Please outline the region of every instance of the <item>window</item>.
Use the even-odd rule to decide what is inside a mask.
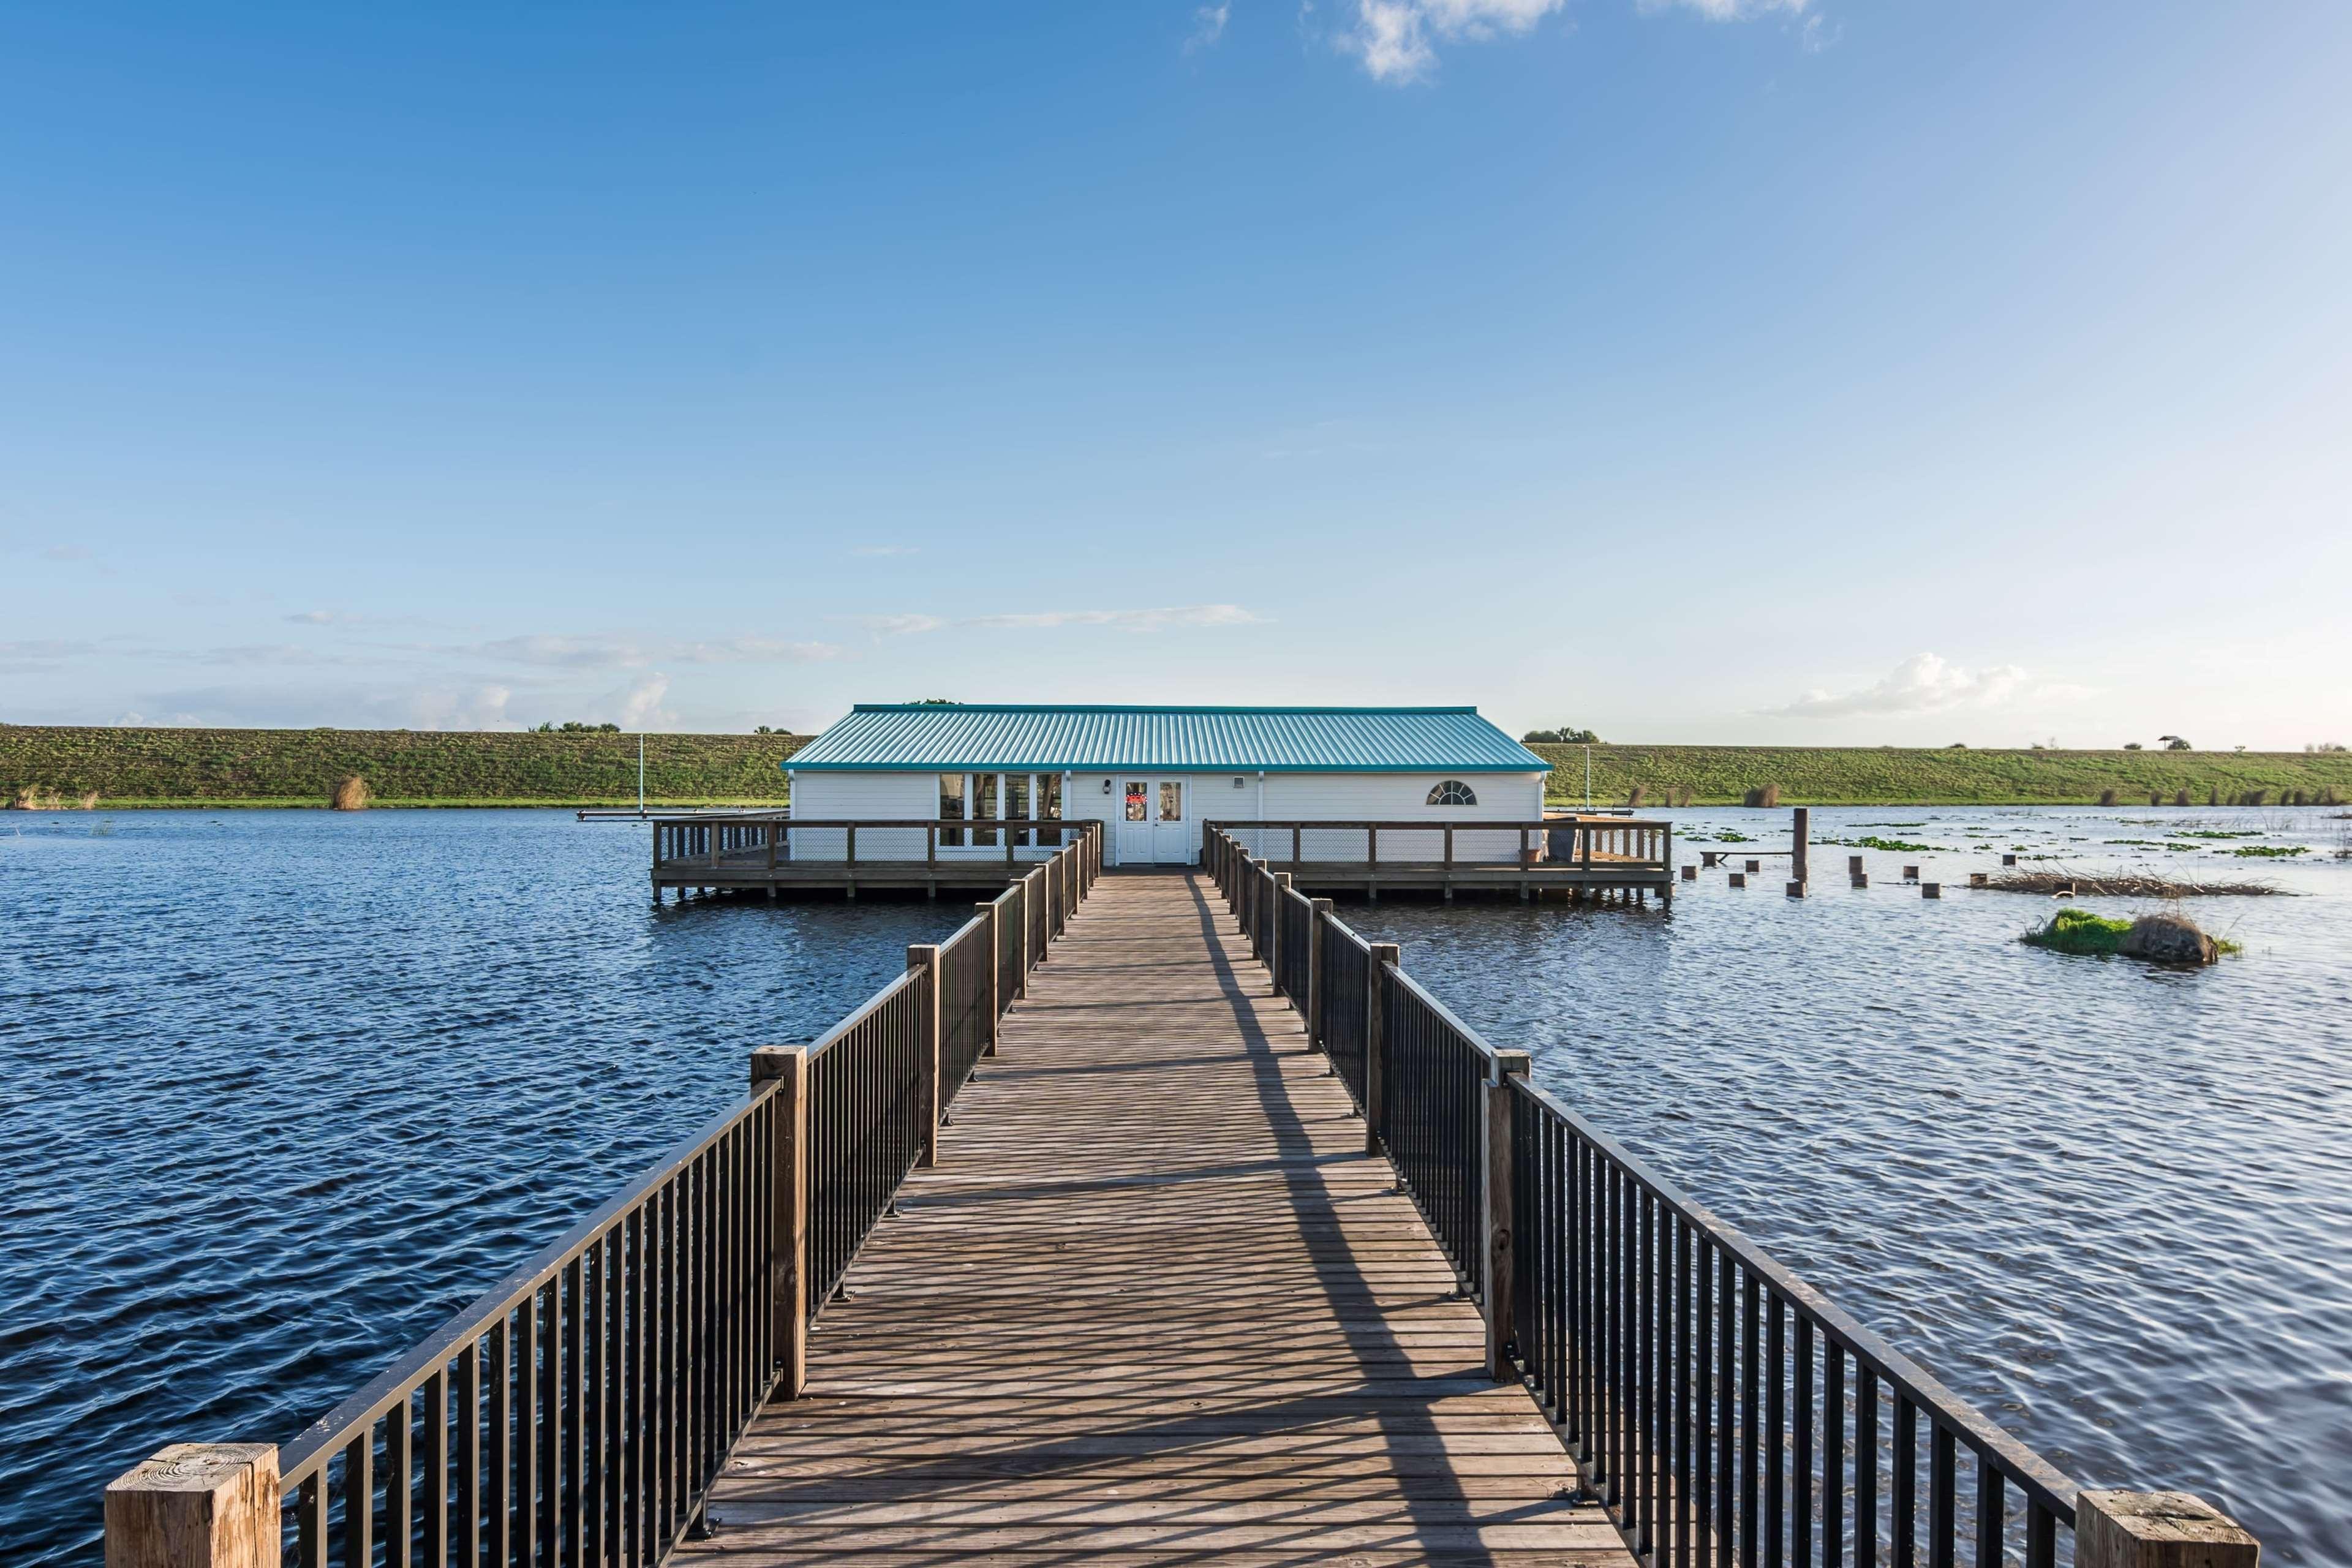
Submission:
[[[972,801],[971,820],[976,821],[999,819],[1003,814],[999,808],[999,775],[992,773],[972,774]],[[975,846],[992,847],[998,843],[996,830],[974,828],[971,839]]]
[[[1183,819],[1181,782],[1165,781],[1159,785],[1159,820],[1165,822],[1180,822]]]
[[[963,820],[966,816],[966,775],[960,773],[944,773],[940,776],[940,802],[939,817],[943,820]],[[963,844],[963,831],[957,828],[941,828],[939,835],[939,843],[946,847]]]
[[[1130,822],[1142,822],[1148,820],[1148,786],[1143,781],[1131,781],[1127,784],[1124,795],[1124,819]]]
[[[1427,795],[1425,804],[1432,806],[1474,806],[1477,804],[1475,793],[1467,784],[1459,780],[1446,780],[1433,787]]]
[[[1059,820],[1063,817],[1062,780],[1058,774],[1035,774],[1034,806],[1036,817],[1041,820]],[[1061,831],[1046,829],[1038,831],[1038,842],[1042,847],[1057,847],[1062,844]]]
[[[1031,816],[1031,774],[1009,773],[1004,776],[1004,817],[1008,820],[1025,820]],[[1028,830],[1013,830],[1013,843],[1017,847],[1026,847],[1032,840]]]

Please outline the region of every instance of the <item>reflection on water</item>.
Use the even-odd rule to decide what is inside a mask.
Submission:
[[[2352,866],[2330,858],[2343,824],[2322,812],[2002,812],[1874,808],[1815,810],[1815,837],[1927,842],[1941,852],[1815,848],[1812,896],[1786,900],[1769,859],[1765,889],[1732,891],[1719,870],[1685,885],[1672,914],[1496,904],[1343,906],[1341,918],[1402,948],[1404,966],[1496,1044],[1530,1047],[1538,1079],[2086,1484],[2181,1488],[2210,1497],[2257,1531],[2270,1561],[2352,1562],[2352,1534],[2333,1484],[2352,1457]],[[2309,897],[2197,900],[2193,916],[2246,946],[2245,956],[2198,973],[2040,952],[2013,939],[2053,908],[2049,900],[1956,889],[2003,852],[2194,876],[2266,877]],[[1787,812],[1672,813],[1702,848],[1786,849]],[[1948,885],[1939,903],[1896,881],[1908,861]],[[2293,860],[2229,854],[2254,844],[2312,847]],[[1874,885],[1848,888],[1843,857],[1864,853]],[[2134,911],[2128,900],[2078,900],[2110,915]]]
[[[1497,1042],[1532,1047],[1541,1079],[2084,1481],[2197,1489],[2255,1527],[2273,1561],[2352,1561],[2334,1481],[2352,1453],[2352,1210],[2343,1128],[2352,1124],[2352,867],[2328,858],[2344,825],[2317,812],[1817,812],[1818,835],[1935,846],[1868,855],[1876,886],[1846,889],[1841,847],[1817,850],[1814,897],[1686,885],[1672,914],[1496,904],[1345,906],[1342,911]],[[544,812],[34,815],[0,820],[0,1176],[13,1225],[0,1286],[0,1563],[96,1563],[100,1489],[162,1440],[284,1439],[736,1094],[753,1043],[812,1036],[901,969],[905,944],[947,934],[964,905],[648,904],[641,834]],[[2000,851],[2275,878],[2315,897],[2202,902],[2199,916],[2247,946],[2245,957],[2198,973],[2038,952],[2012,941],[2049,903],[1957,889]],[[1674,813],[1707,847],[1785,848],[1786,813]],[[1953,889],[1934,904],[1893,879],[1915,859]],[[2298,844],[2314,852],[2286,864],[2231,848]]]

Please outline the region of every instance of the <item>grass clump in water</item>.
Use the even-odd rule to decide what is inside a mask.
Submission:
[[[2069,907],[2058,910],[2045,925],[2025,933],[2021,940],[2029,944],[2057,952],[2087,955],[2113,955],[2120,951],[2124,937],[2131,931],[2131,921],[2105,919],[2085,910]]]

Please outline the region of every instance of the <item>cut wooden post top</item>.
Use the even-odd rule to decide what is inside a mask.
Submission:
[[[2219,1510],[2190,1494],[2171,1491],[2144,1492],[2111,1489],[2081,1491],[2076,1498],[2076,1568],[2252,1568],[2259,1563],[2260,1545],[2253,1536]]]
[[[1494,1082],[1499,1084],[1503,1079],[1513,1077],[1524,1078],[1529,1075],[1532,1056],[1527,1050],[1496,1048],[1493,1053]]]
[[[750,1079],[754,1089],[770,1080],[793,1077],[800,1070],[802,1062],[805,1059],[806,1046],[799,1044],[760,1046],[753,1049],[750,1058]]]
[[[278,1448],[266,1444],[173,1444],[163,1448],[108,1485],[103,1500],[106,1568],[277,1568],[280,1559]]]

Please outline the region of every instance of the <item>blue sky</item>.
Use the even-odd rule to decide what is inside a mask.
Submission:
[[[1573,721],[1624,741],[2110,744],[2178,731],[2206,746],[2352,740],[2352,6],[1940,0],[1231,0],[1230,5],[0,5],[0,720],[501,728],[581,717],[668,730],[818,725],[856,700],[1474,701],[1511,727]]]

